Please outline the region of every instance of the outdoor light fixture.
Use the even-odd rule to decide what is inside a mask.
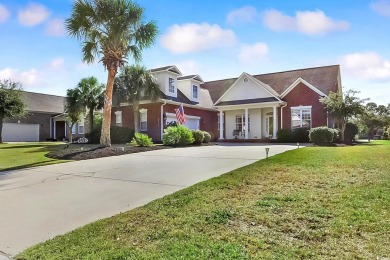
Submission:
[[[270,148],[266,147],[268,148],[265,148],[266,154],[266,159],[268,159],[268,156]]]
[[[298,141],[297,144],[298,150],[300,147],[300,143]]]

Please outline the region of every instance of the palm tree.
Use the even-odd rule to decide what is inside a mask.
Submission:
[[[84,107],[88,108],[89,112],[90,133],[93,129],[94,115],[94,111],[103,108],[104,104],[104,84],[99,83],[96,77],[90,77],[86,78],[82,78],[77,87],[79,91],[79,96],[78,98]]]
[[[67,90],[67,94],[65,106],[65,110],[67,121],[68,119],[67,126],[67,130],[69,143],[72,143],[72,129],[75,124],[80,121],[82,117],[85,112],[85,107],[79,99],[80,95],[80,91],[77,87],[73,89],[69,89]]]
[[[139,133],[139,104],[141,100],[147,100],[156,101],[161,95],[161,91],[156,79],[145,67],[137,65],[127,66],[122,69],[119,75],[116,79],[114,89],[116,95],[120,97],[122,101],[126,101],[130,103],[133,107],[134,119],[134,131]]]
[[[144,9],[129,0],[77,0],[73,3],[71,18],[66,20],[66,27],[69,34],[74,37],[83,41],[83,60],[88,63],[93,63],[98,57],[108,72],[104,105],[102,131],[100,141],[102,147],[111,146],[110,134],[111,114],[113,87],[118,68],[124,65],[129,54],[136,61],[140,61],[141,57],[141,53],[144,48],[148,47],[155,41],[157,33],[157,27],[154,21],[143,23],[143,17]]]

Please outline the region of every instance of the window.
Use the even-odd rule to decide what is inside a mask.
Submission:
[[[74,125],[73,123],[72,130],[72,134],[76,134],[76,127],[77,123],[75,123]]]
[[[122,111],[117,111],[115,112],[116,120],[116,126],[120,126],[121,128],[122,124]]]
[[[239,130],[241,133],[241,131],[245,131],[245,114],[241,114],[243,115],[236,115],[236,130]],[[250,132],[250,116],[248,113],[248,132]]]
[[[147,109],[141,109],[140,112],[140,131],[147,131]]]
[[[80,119],[82,120],[78,123],[78,133],[80,134],[84,134],[84,119]]]
[[[169,78],[169,87],[168,91],[171,93],[175,93],[174,79],[173,78]]]
[[[198,99],[198,86],[194,85],[193,84],[192,93],[193,99]]]
[[[311,107],[292,107],[291,110],[291,128],[294,129],[303,127],[307,128],[311,128]]]

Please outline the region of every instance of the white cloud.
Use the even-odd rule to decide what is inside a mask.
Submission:
[[[62,69],[64,64],[64,59],[61,57],[59,57],[54,59],[50,62],[48,67],[51,69],[55,70]]]
[[[377,0],[372,2],[371,2],[370,6],[372,10],[373,10],[378,13],[382,15],[390,17],[390,0]]]
[[[299,32],[303,34],[312,35],[323,35],[329,33],[333,31],[344,31],[349,29],[349,23],[345,21],[336,21],[329,17],[323,12],[321,10],[313,11],[297,11],[295,16],[288,16],[277,10],[269,10],[265,12],[264,20],[264,24],[270,29],[276,31],[295,31]]]
[[[256,8],[255,8],[251,6],[245,6],[238,9],[236,9],[228,13],[226,20],[228,24],[235,24],[242,23],[253,22],[256,18],[258,15]]]
[[[43,5],[42,4],[34,3],[30,3],[25,9],[21,10],[19,10],[18,15],[19,21],[21,25],[26,26],[34,26],[41,23],[45,21],[49,18],[50,14],[49,10]]]
[[[0,4],[0,24],[4,22],[9,18],[10,14],[8,10],[5,6]]]
[[[262,60],[266,57],[269,51],[267,44],[259,42],[252,45],[243,45],[241,48],[239,55],[239,60],[243,63],[249,63],[257,61]]]
[[[64,24],[64,21],[61,19],[54,19],[50,21],[47,24],[45,31],[46,34],[52,36],[64,36],[66,32]]]
[[[390,81],[390,60],[387,60],[375,52],[364,52],[360,53],[354,53],[346,55],[341,58],[341,67],[343,71],[350,75],[374,81]]]
[[[188,53],[202,51],[222,47],[234,45],[237,41],[235,33],[231,30],[226,29],[222,29],[220,26],[215,24],[211,25],[207,23],[198,24],[192,23],[187,24],[179,25],[174,25],[169,28],[167,33],[162,36],[161,41],[162,46],[167,49],[173,53],[178,54]]]
[[[181,72],[185,75],[199,74],[200,73],[200,69],[197,63],[193,60],[183,60],[185,61],[181,61],[170,63],[176,65]]]
[[[1,70],[0,71],[0,78],[5,79],[9,79],[13,81],[20,82],[22,85],[22,87],[40,87],[43,82],[43,78],[39,71],[34,68],[24,71],[20,71],[16,69],[10,68],[5,68]]]

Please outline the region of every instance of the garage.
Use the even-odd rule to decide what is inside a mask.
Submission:
[[[39,124],[31,124],[9,123],[4,123],[3,125],[3,129],[2,134],[3,142],[38,142],[39,140]]]
[[[185,126],[192,130],[198,130],[200,129],[199,125],[200,127],[199,121],[200,123],[200,117],[187,115],[185,116],[186,120],[186,123],[183,125]],[[171,113],[167,113],[166,115],[167,117],[166,122],[167,124],[171,122],[177,122],[177,120],[175,114]]]

